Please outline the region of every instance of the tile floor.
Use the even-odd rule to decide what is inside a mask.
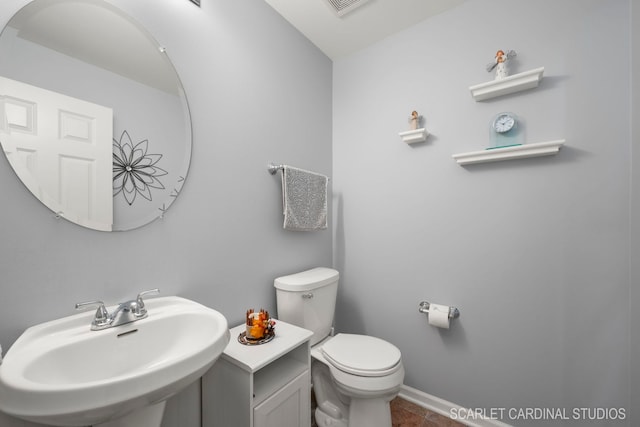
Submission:
[[[447,417],[428,410],[415,404],[398,397],[391,401],[392,423],[392,427],[456,427],[464,425]]]
[[[430,411],[397,396],[395,399],[391,401],[392,427],[458,427],[464,425],[445,416]],[[315,407],[315,402],[312,396],[312,418],[311,427],[317,427],[313,414]]]

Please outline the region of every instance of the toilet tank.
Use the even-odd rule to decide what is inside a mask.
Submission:
[[[339,276],[338,271],[329,268],[320,267],[274,279],[274,286],[276,290],[278,319],[309,330],[313,332],[310,342],[312,346],[329,335],[333,324]]]

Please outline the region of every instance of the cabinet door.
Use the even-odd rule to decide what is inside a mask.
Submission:
[[[310,409],[310,375],[308,370],[307,370],[275,393],[258,406],[254,408],[254,427],[309,427],[311,418]]]

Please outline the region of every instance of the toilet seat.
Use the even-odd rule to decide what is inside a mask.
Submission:
[[[347,334],[338,334],[322,345],[322,353],[326,361],[339,370],[348,374],[366,377],[380,377],[390,375],[402,368],[400,350],[392,344],[381,339],[365,335]]]

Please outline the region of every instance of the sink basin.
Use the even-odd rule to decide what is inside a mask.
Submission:
[[[29,421],[60,426],[84,426],[103,423],[165,400],[190,384],[204,374],[222,353],[229,340],[228,322],[221,313],[190,300],[178,297],[162,297],[144,301],[149,313],[147,318],[109,329],[90,331],[90,325],[94,312],[83,313],[44,323],[27,329],[7,352],[0,367],[0,410],[9,414]]]

